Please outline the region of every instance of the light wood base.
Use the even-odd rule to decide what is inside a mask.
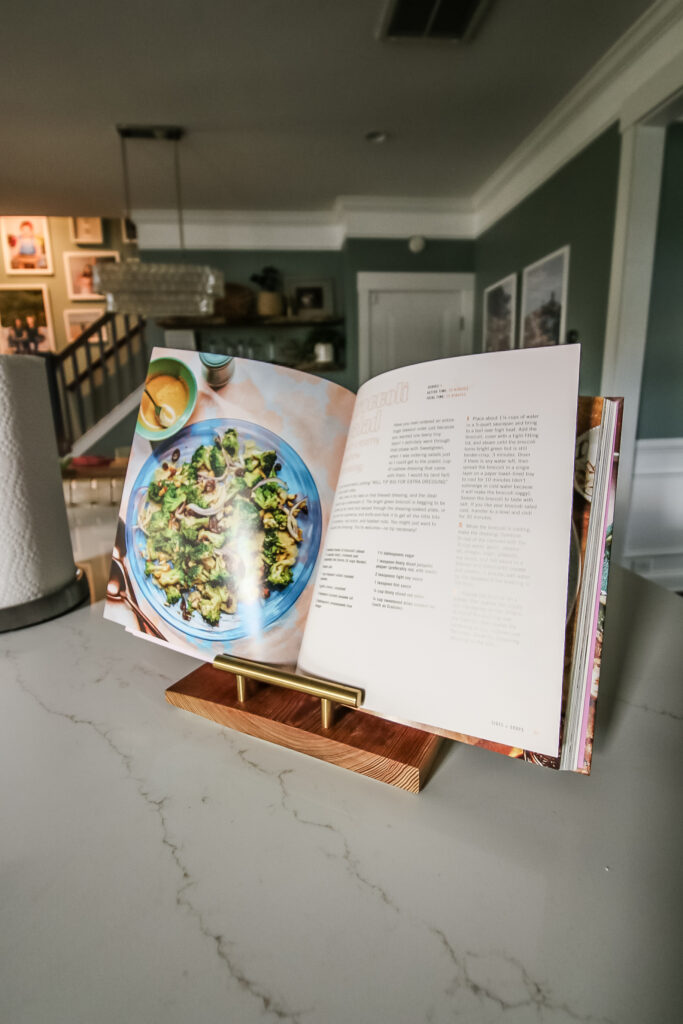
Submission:
[[[166,699],[173,705],[239,731],[309,755],[415,793],[423,787],[440,747],[445,741],[439,736],[358,711],[344,708],[337,709],[334,722],[328,730],[322,728],[319,698],[269,685],[260,685],[251,691],[243,704],[238,701],[236,677],[207,664],[195,670],[166,691]]]

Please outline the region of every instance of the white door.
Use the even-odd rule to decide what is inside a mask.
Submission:
[[[362,274],[358,274],[359,319],[359,370],[361,383],[387,370],[419,362],[470,353],[472,349],[472,319],[474,276],[467,274]]]

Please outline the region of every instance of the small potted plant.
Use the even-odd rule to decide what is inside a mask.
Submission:
[[[283,309],[283,297],[280,290],[281,275],[279,271],[274,266],[265,266],[260,273],[251,275],[250,280],[258,285],[261,289],[257,296],[257,314],[262,317],[273,317],[282,315]]]

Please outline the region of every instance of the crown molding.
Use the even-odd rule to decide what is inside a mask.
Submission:
[[[534,191],[612,124],[619,121],[623,130],[644,113],[646,103],[665,102],[667,89],[683,88],[683,3],[679,0],[659,0],[637,21],[509,157],[471,198],[427,198],[360,196],[339,196],[332,209],[303,211],[184,211],[186,248],[225,250],[340,250],[347,238],[408,238],[415,234],[435,239],[475,239]],[[134,211],[141,249],[179,249],[176,211]]]
[[[446,197],[427,198],[359,196],[341,196],[335,206],[339,220],[343,224],[346,238],[408,238],[414,235],[422,235],[434,239],[470,239],[475,237],[475,215],[470,201]]]
[[[422,199],[357,196],[339,198],[332,210],[292,211],[183,211],[183,220],[186,248],[213,250],[340,250],[347,238],[406,238],[416,234],[443,239],[474,238],[474,214],[468,204],[461,204],[449,199]],[[138,228],[140,249],[179,249],[178,216],[175,210],[137,210],[132,213]]]
[[[343,243],[343,231],[333,212],[316,210],[306,211],[226,211],[188,210],[183,212],[185,245],[188,250],[262,250],[292,249],[297,250],[338,250]],[[136,210],[132,214],[138,228],[139,247],[144,250],[164,249],[173,250],[180,248],[177,211],[173,210]]]
[[[541,185],[613,123],[620,121],[631,97],[641,91],[653,77],[653,70],[677,61],[683,51],[683,5],[680,0],[660,0],[636,22],[537,127],[474,195],[473,204],[476,214],[476,232],[478,236]]]

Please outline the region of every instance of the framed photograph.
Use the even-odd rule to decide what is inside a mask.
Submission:
[[[285,280],[285,291],[292,305],[294,315],[303,319],[323,319],[332,316],[334,312],[332,280],[292,278]]]
[[[523,272],[520,335],[520,347],[525,348],[561,344],[565,342],[569,259],[569,246],[566,246],[526,267]]]
[[[2,233],[2,245],[6,274],[11,275],[27,275],[42,276],[54,274],[50,243],[48,221],[47,217],[36,215],[22,215],[0,217],[0,229]]]
[[[97,217],[73,217],[69,219],[69,224],[71,241],[76,244],[85,245],[101,245],[103,241],[102,219]]]
[[[0,285],[0,354],[34,354],[42,352],[54,351],[54,336],[52,328],[47,285]]]
[[[121,218],[121,230],[122,242],[125,244],[137,244],[137,228],[134,222],[129,218]]]
[[[98,263],[107,262],[119,262],[120,254],[114,250],[94,250],[86,252],[78,251],[64,253],[64,260],[68,298],[73,301],[84,301],[104,298],[104,296],[95,292],[93,278],[94,268]]]
[[[491,285],[483,291],[483,351],[490,352],[507,350],[515,348],[517,274],[513,274]]]
[[[67,343],[74,341],[93,323],[105,314],[105,307],[86,306],[79,309],[70,309],[64,310],[64,320]],[[107,326],[101,328],[102,341],[105,345],[108,341]],[[92,344],[99,345],[99,334],[89,339]]]

